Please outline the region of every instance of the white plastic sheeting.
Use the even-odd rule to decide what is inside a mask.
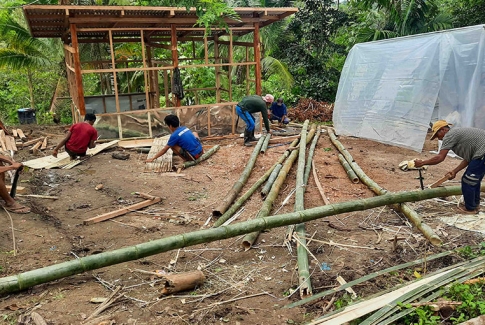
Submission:
[[[336,133],[371,139],[380,142],[421,151],[425,140],[430,120],[445,119],[456,126],[485,128],[485,25],[475,26],[388,40],[358,44],[353,47],[346,60],[339,83],[333,116]]]

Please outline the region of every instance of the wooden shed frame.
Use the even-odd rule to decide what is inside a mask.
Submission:
[[[195,7],[190,9],[170,7],[104,6],[44,5],[27,5],[22,8],[32,36],[39,38],[58,38],[63,41],[67,76],[72,104],[73,121],[77,122],[86,114],[85,95],[83,84],[83,75],[92,74],[112,74],[114,93],[104,94],[115,98],[116,112],[112,113],[102,112],[100,116],[117,115],[119,138],[123,138],[121,116],[125,114],[148,114],[149,137],[153,137],[150,114],[169,109],[178,111],[183,108],[194,109],[208,108],[208,135],[210,135],[211,116],[210,111],[211,107],[222,105],[232,105],[232,133],[235,133],[235,107],[237,103],[233,101],[232,93],[231,70],[239,66],[246,66],[246,94],[255,94],[262,95],[261,72],[260,28],[282,19],[297,12],[298,8],[233,8],[241,20],[224,19],[229,28],[211,27],[211,34],[206,33],[206,28],[195,27],[197,18]],[[215,88],[186,89],[190,91],[210,90],[215,92],[216,103],[211,104],[182,106],[179,98],[171,93],[168,75],[173,76],[174,69],[215,68]],[[117,80],[117,75],[142,72],[144,76],[144,84],[146,107],[142,110],[121,111],[120,106],[120,95]],[[109,44],[110,59],[102,62],[81,62],[79,46],[83,43],[100,43]],[[141,59],[126,58],[122,59],[118,58],[115,52],[114,43],[131,43],[141,43]],[[192,42],[193,58],[179,58],[178,43]],[[171,52],[171,60],[161,62],[154,59],[152,53],[157,49],[164,49]],[[233,62],[233,50],[237,45],[246,48],[246,57],[244,62]],[[253,32],[253,42],[233,41],[235,37]],[[195,45],[198,41],[204,44],[204,57],[196,58]],[[163,82],[163,95],[168,106],[160,107],[160,78]],[[228,75],[228,90],[221,87],[221,74]],[[221,46],[227,46],[226,57],[219,56]],[[213,56],[209,57],[209,42],[213,47]],[[223,99],[222,92],[226,94]],[[251,77],[250,68],[253,72]],[[192,63],[198,60],[197,64]]]

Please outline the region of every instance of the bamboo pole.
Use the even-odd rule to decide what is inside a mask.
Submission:
[[[219,227],[232,216],[253,193],[273,174],[274,170],[280,166],[279,169],[281,169],[282,163],[286,158],[290,155],[291,151],[290,149],[295,147],[299,143],[299,138],[295,139],[288,149],[287,149],[279,159],[259,180],[255,182],[251,188],[240,198],[214,223],[213,227]]]
[[[265,153],[268,147],[271,136],[271,134],[268,134],[265,139],[261,148],[260,153],[263,154]]]
[[[279,174],[263,204],[255,219],[257,219],[268,216],[271,210],[273,203],[278,195],[281,188],[291,168],[299,153],[299,149],[295,149],[297,150],[293,150],[283,166]],[[259,231],[255,231],[246,235],[243,239],[242,246],[246,251],[249,250],[259,235]],[[315,127],[309,132],[313,134],[308,136],[308,139],[311,139],[315,131]],[[301,137],[300,142],[301,144]]]
[[[266,183],[260,193],[261,193],[262,198],[265,198],[269,192],[279,173],[283,165],[280,163],[276,165],[276,166],[273,170]],[[289,154],[289,152],[288,150],[284,152]]]
[[[300,297],[303,298],[307,296],[311,296],[313,294],[310,277],[308,257],[306,238],[305,223],[300,223],[295,226],[295,230],[298,236],[297,245],[297,260],[299,279],[299,289]],[[298,163],[296,179],[295,204],[294,209],[295,212],[304,210],[304,196],[306,184],[305,181],[305,167],[306,155],[307,131],[309,120],[306,120],[303,125],[301,135],[300,147],[299,148]]]
[[[310,173],[312,166],[313,159],[315,148],[316,146],[321,133],[321,127],[319,126],[318,125],[316,133],[313,139],[312,143],[310,147],[308,156],[307,163],[305,167],[304,182],[305,186],[307,186]]]
[[[256,161],[262,145],[265,139],[265,136],[262,136],[259,140],[252,153],[247,164],[240,177],[235,183],[232,188],[226,196],[220,203],[217,208],[213,210],[212,214],[214,217],[218,217],[222,216],[233,202],[243,187],[246,183],[251,173],[253,168]]]
[[[454,186],[396,193],[389,193],[385,195],[328,205],[291,213],[258,218],[243,222],[220,227],[201,230],[172,236],[151,241],[128,247],[121,248],[114,251],[92,255],[5,277],[0,279],[0,295],[3,295],[23,290],[40,284],[92,270],[142,258],[172,250],[235,237],[254,232],[315,220],[333,215],[376,208],[385,205],[418,201],[461,194],[461,186]],[[485,184],[481,185],[481,190],[485,192]]]
[[[219,150],[220,146],[218,145],[216,145],[206,152],[200,157],[194,161],[187,161],[183,163],[183,168],[187,168],[198,164],[203,161],[207,159]]]
[[[378,195],[385,195],[389,192],[380,186],[370,178],[363,171],[354,160],[350,154],[337,139],[332,129],[328,128],[328,133],[332,142],[338,149],[345,158],[362,182]],[[402,212],[424,236],[434,245],[440,245],[442,241],[436,234],[431,227],[424,223],[416,212],[406,204],[401,204],[392,206],[397,210]]]
[[[359,183],[359,179],[351,167],[342,154],[340,154],[339,153],[338,158],[348,177],[352,182],[356,184]]]

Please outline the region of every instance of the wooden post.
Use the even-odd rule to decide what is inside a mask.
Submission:
[[[154,108],[151,106],[151,102],[149,97],[149,93],[151,86],[151,78],[149,81],[149,76],[147,75],[153,73],[150,71],[144,70],[143,73],[144,73],[145,93],[145,98],[146,104],[145,109]],[[140,31],[141,41],[142,55],[143,67],[146,68],[152,64],[147,62],[147,58],[146,51],[150,57],[151,53],[151,52],[148,46],[145,45],[144,35],[144,31],[142,30]]]
[[[116,110],[120,114],[120,109],[119,98],[117,81],[116,68],[115,56],[115,52],[113,44],[112,30],[109,30],[110,55],[111,57],[112,70],[114,81],[114,86]],[[118,122],[119,134],[119,138],[121,139],[123,138],[122,129],[121,116],[119,115],[117,117]]]
[[[165,106],[168,107],[169,107],[168,103],[170,102],[169,95],[169,89],[168,74],[167,70],[163,70],[164,84],[165,102]]]
[[[171,42],[172,60],[174,68],[178,68],[178,60],[177,41],[177,36],[176,31],[177,33],[176,27],[173,23],[171,26]],[[177,107],[181,106],[180,100],[177,95],[176,97],[175,95],[175,106]],[[172,79],[173,77],[173,69],[172,71]],[[172,92],[172,96],[174,96],[173,94]]]
[[[245,66],[246,70],[246,95],[250,95],[250,85],[249,81],[250,77],[250,71],[249,73],[250,66],[248,65]],[[249,47],[246,47],[246,62],[249,62]]]
[[[70,24],[70,30],[71,36],[72,48],[74,48],[73,58],[74,64],[75,83],[77,90],[77,107],[81,115],[83,116],[86,114],[85,107],[84,95],[82,79],[81,67],[79,51],[79,47],[78,43],[76,25],[74,24]]]
[[[255,70],[256,94],[258,95],[262,95],[261,76],[261,59],[260,44],[259,23],[254,23],[254,50]]]
[[[220,67],[216,65],[215,69],[216,87],[216,103],[220,103],[221,101],[221,94],[220,87],[221,89],[220,74]],[[220,62],[219,53],[219,49],[218,38],[216,34],[214,36],[214,50],[215,64],[219,64]]]
[[[228,89],[229,101],[232,101],[232,73],[233,53],[233,37],[232,30],[230,30],[230,34],[228,54],[228,61],[230,64],[228,68]]]

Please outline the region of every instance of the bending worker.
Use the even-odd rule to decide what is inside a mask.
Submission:
[[[485,174],[485,130],[476,128],[450,128],[451,125],[444,120],[439,120],[433,124],[432,129],[433,133],[431,139],[437,138],[443,140],[441,148],[437,155],[427,160],[415,160],[415,167],[421,167],[425,165],[435,165],[444,161],[449,150],[452,150],[464,160],[455,168],[446,174],[449,179],[453,179],[460,170],[467,168],[461,179],[461,184],[464,201],[464,206],[460,204],[459,209],[463,212],[473,214],[478,213],[480,204],[480,184]]]
[[[170,149],[172,149],[173,153],[179,156],[185,161],[193,161],[199,158],[204,153],[203,148],[198,135],[196,132],[191,132],[186,126],[180,126],[179,118],[175,115],[167,115],[164,119],[165,124],[167,125],[171,133],[167,145],[153,157],[146,160],[147,163],[152,162],[166,153]]]
[[[271,105],[274,100],[274,96],[268,94],[263,97],[256,95],[246,96],[237,104],[236,108],[236,112],[239,117],[246,123],[246,128],[244,134],[244,145],[250,145],[249,142],[257,140],[254,136],[255,124],[255,119],[252,113],[260,112],[262,116],[267,132],[270,133],[270,123],[268,117],[268,106]]]

